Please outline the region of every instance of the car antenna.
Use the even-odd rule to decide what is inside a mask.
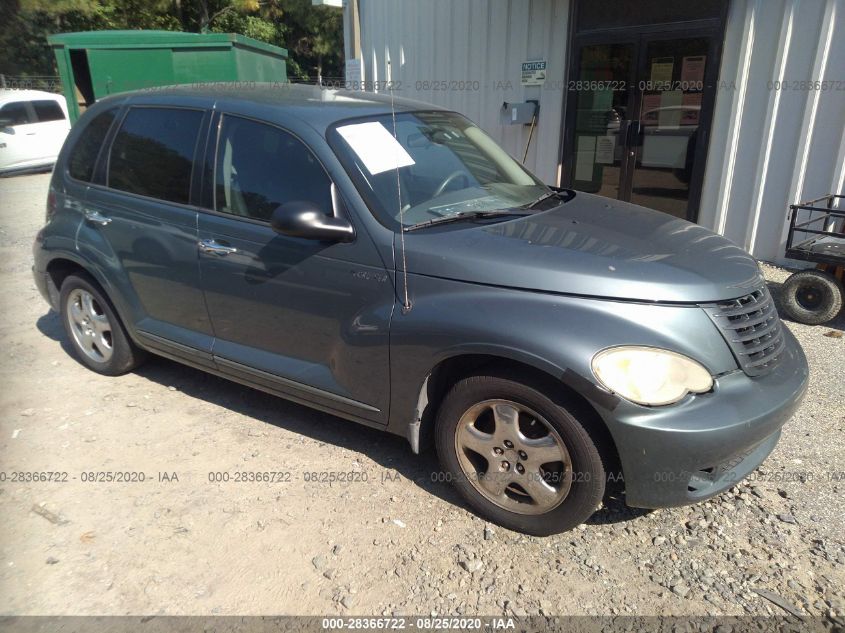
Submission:
[[[395,168],[397,183],[397,196],[399,211],[400,233],[400,246],[402,263],[403,283],[403,287],[404,295],[402,309],[403,314],[409,313],[411,306],[409,298],[407,265],[405,243],[404,211],[402,203],[401,192],[401,183],[398,162]],[[390,92],[393,133],[394,139],[398,144],[398,138],[396,128],[396,122],[391,62],[387,60],[388,72],[388,87]]]

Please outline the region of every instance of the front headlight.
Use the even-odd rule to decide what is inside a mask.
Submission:
[[[651,347],[622,346],[604,350],[595,355],[592,361],[592,370],[599,382],[607,389],[626,399],[639,404],[655,406],[668,405],[679,401],[685,397],[688,392],[701,393],[709,391],[713,385],[713,378],[701,364],[685,356],[671,351]]]

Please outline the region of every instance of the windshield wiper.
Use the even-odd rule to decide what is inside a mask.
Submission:
[[[403,228],[404,233],[437,225],[470,220],[504,216],[521,216],[526,214],[513,211],[502,211],[469,211],[460,213],[453,215],[435,218]]]
[[[557,197],[564,202],[570,201],[574,196],[574,192],[566,190],[558,191],[552,190],[546,193],[545,193],[530,203],[522,206],[519,208],[526,209],[532,209],[537,205],[546,200],[553,197]]]

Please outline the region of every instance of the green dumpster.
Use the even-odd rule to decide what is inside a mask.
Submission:
[[[178,84],[206,82],[285,82],[287,50],[237,34],[217,33],[200,34],[170,31],[97,31],[55,34],[47,38],[54,51],[72,123],[76,121],[84,107],[107,95],[130,90]]]

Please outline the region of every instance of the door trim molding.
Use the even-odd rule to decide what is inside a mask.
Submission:
[[[381,413],[380,409],[353,399],[349,398],[289,379],[224,358],[214,354],[213,359],[218,365],[262,379],[267,380],[275,384],[307,393],[345,405],[350,406],[373,413]]]
[[[169,353],[183,356],[205,365],[211,363],[213,359],[211,354],[195,348],[149,332],[137,328],[135,332],[138,338],[155,352],[160,350]]]

